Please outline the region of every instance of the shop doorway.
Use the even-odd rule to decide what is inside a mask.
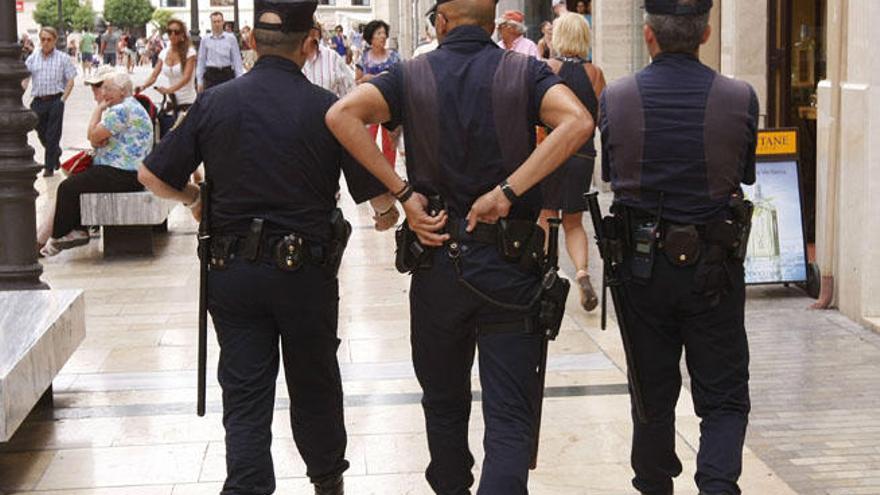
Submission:
[[[766,127],[771,128],[789,127],[798,129],[800,141],[800,156],[804,219],[807,243],[815,244],[816,192],[816,92],[818,83],[826,77],[826,64],[825,33],[827,0],[769,0],[768,5],[769,10],[768,69],[768,102]]]

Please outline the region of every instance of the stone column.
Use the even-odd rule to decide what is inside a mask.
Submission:
[[[829,80],[822,83],[820,91],[820,114],[818,162],[820,191],[818,206],[818,220],[822,222],[819,232],[823,234],[818,249],[823,264],[831,263],[834,268],[835,303],[845,315],[857,321],[880,315],[880,265],[873,259],[880,241],[877,197],[880,192],[880,144],[876,138],[880,129],[880,60],[872,43],[872,33],[880,19],[880,4],[874,0],[848,0],[836,5],[829,4],[829,23],[837,23],[834,28],[843,30],[841,37],[829,36]],[[824,184],[828,171],[835,163],[838,168],[835,203],[829,204]],[[839,143],[833,147],[835,127],[839,127]],[[824,237],[829,228],[833,233],[830,246]],[[839,92],[839,107],[834,93]],[[841,65],[839,72],[834,70],[837,64]],[[839,79],[833,79],[836,72]]]
[[[188,0],[191,2],[190,7],[190,35],[191,41],[198,50],[200,39],[199,14],[198,0]]]
[[[722,0],[721,5],[721,73],[750,83],[754,88],[758,96],[762,115],[767,112],[767,56],[768,8],[767,0]]]
[[[610,1],[594,1],[593,8],[593,54],[595,63],[603,70],[607,81],[611,82],[621,77],[631,74],[645,65],[648,61],[642,35],[641,27],[644,23],[640,20],[642,0],[618,0]]]
[[[36,260],[36,221],[35,200],[38,194],[34,187],[35,176],[40,168],[33,160],[34,150],[27,142],[27,133],[37,125],[37,116],[22,105],[23,89],[20,82],[30,75],[20,57],[21,52],[17,39],[15,0],[0,0],[0,290],[47,289],[47,285],[40,281],[42,267]]]

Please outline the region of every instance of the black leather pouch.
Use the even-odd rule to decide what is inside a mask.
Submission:
[[[504,260],[512,263],[516,263],[520,261],[523,255],[528,249],[536,226],[533,222],[518,220],[500,219],[498,223],[498,250]]]
[[[668,224],[664,230],[663,243],[663,251],[670,263],[676,266],[683,267],[691,266],[695,264],[699,261],[702,251],[702,244],[699,233],[694,225],[680,225]]]
[[[273,250],[273,257],[277,267],[283,271],[296,271],[301,267],[305,260],[305,251],[302,238],[292,235],[287,235],[276,243]]]
[[[408,223],[404,221],[397,229],[395,233],[396,252],[395,253],[395,267],[401,274],[412,273],[418,269],[430,268],[432,266],[430,252],[431,250],[421,244],[416,234],[409,228]]]

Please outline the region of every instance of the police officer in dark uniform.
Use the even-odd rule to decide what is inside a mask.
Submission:
[[[682,382],[679,364],[684,347],[696,413],[701,419],[701,438],[695,479],[702,495],[739,494],[742,451],[750,405],[748,386],[749,353],[744,325],[744,276],[741,256],[749,220],[739,184],[754,183],[758,101],[750,85],[724,77],[698,61],[699,46],[709,38],[708,16],[713,0],[646,0],[645,40],[653,60],[647,68],[608,87],[601,98],[600,124],[603,140],[603,176],[614,192],[614,213],[626,247],[623,256],[623,308],[619,308],[629,330],[637,377],[643,412],[634,401],[634,430],[631,461],[635,474],[632,485],[644,494],[672,494],[673,480],[683,468],[675,452],[675,408]]]
[[[317,0],[256,1],[254,36],[260,59],[247,75],[203,92],[179,128],[167,136],[146,160],[138,173],[142,183],[158,195],[188,203],[199,217],[200,211],[196,185],[186,183],[191,173],[204,161],[210,192],[211,239],[208,302],[220,346],[218,378],[222,388],[226,436],[227,476],[222,495],[258,495],[274,493],[275,483],[270,447],[280,340],[286,380],[291,401],[290,419],[296,444],[317,494],[343,494],[342,474],[347,468],[342,389],[337,357],[338,286],[336,272],[350,228],[335,209],[335,193],[342,170],[355,201],[373,198],[373,206],[383,211],[395,204],[383,186],[352,160],[325,126],[324,116],[337,97],[310,83],[299,70],[306,57],[303,43],[311,27]]]
[[[403,203],[409,228],[427,251],[414,269],[410,297],[412,351],[415,370],[424,394],[422,399],[431,459],[425,476],[436,494],[467,495],[474,480],[471,471],[474,461],[468,446],[468,424],[472,401],[470,378],[475,350],[478,346],[485,429],[485,458],[478,493],[486,495],[517,495],[527,493],[528,472],[535,434],[541,336],[534,331],[535,307],[528,304],[538,291],[540,274],[530,262],[545,242],[536,221],[541,206],[540,189],[532,187],[570,156],[589,138],[594,124],[588,112],[542,61],[501,49],[492,41],[495,7],[494,0],[441,0],[432,11],[440,43],[438,50],[416,58],[363,85],[331,108],[326,122],[343,145]],[[398,177],[379,152],[363,126],[379,122],[391,129],[404,125],[409,184]],[[540,121],[556,129],[542,145],[535,147],[535,126]]]

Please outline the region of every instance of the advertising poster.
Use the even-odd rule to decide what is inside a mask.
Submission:
[[[757,180],[753,186],[743,186],[744,196],[754,204],[754,211],[745,267],[746,283],[755,284],[802,282],[807,281],[807,271],[798,170],[797,161],[757,162]]]

